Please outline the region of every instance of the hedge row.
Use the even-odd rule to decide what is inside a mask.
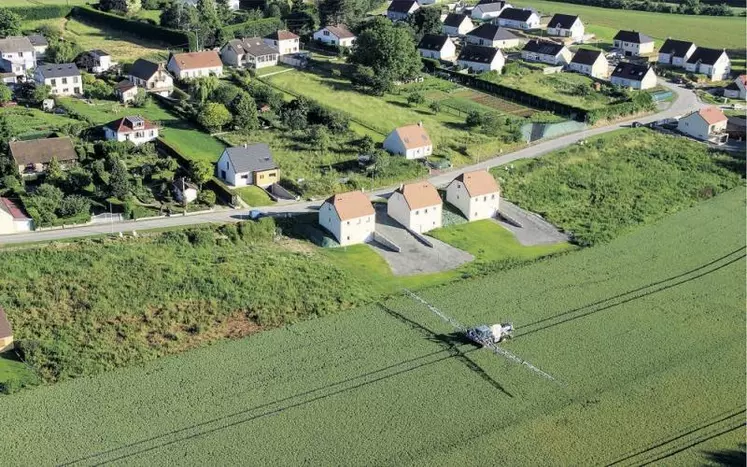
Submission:
[[[284,22],[279,18],[273,18],[254,20],[227,26],[222,29],[225,35],[229,37],[263,37],[285,27]]]
[[[106,28],[116,29],[133,35],[140,36],[146,39],[167,44],[175,48],[183,49],[196,50],[196,35],[191,32],[170,29],[148,23],[130,19],[110,13],[100,11],[88,6],[77,6],[72,9],[71,14],[74,18]]]
[[[601,120],[610,120],[625,116],[632,115],[638,113],[651,111],[655,109],[655,104],[651,94],[644,92],[639,92],[634,98],[628,101],[603,107],[598,109],[592,110],[587,113],[587,122],[592,125]]]
[[[9,7],[8,9],[15,13],[25,20],[40,20],[58,18],[64,17],[71,13],[73,7],[66,5],[38,5],[34,6],[27,6]]]

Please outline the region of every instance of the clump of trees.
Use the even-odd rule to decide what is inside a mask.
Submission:
[[[16,35],[20,35],[22,33],[20,16],[8,8],[0,8],[0,37],[4,37]]]

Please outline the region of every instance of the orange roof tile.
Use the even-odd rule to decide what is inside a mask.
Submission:
[[[469,196],[481,196],[498,192],[500,192],[500,189],[494,177],[487,170],[478,170],[480,171],[469,172],[459,175],[456,179],[464,184]]]
[[[429,181],[424,181],[404,185],[396,191],[402,194],[410,209],[413,210],[442,204],[442,200],[435,187]]]
[[[395,130],[407,149],[417,148],[430,145],[432,144],[430,137],[424,127],[420,124],[414,124],[397,128]]]
[[[343,221],[376,214],[375,211],[368,197],[362,191],[354,191],[333,195],[325,201],[332,205],[335,209],[341,221]]]
[[[181,70],[207,68],[222,67],[222,62],[217,52],[213,50],[209,50],[205,51],[174,54],[173,58],[178,66]]]
[[[719,108],[714,106],[709,106],[711,107],[706,107],[699,110],[698,114],[710,125],[725,121],[728,119],[723,112]]]

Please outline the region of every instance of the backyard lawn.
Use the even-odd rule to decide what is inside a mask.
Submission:
[[[40,134],[45,132],[56,131],[66,126],[73,125],[82,125],[79,121],[68,117],[42,111],[37,109],[18,106],[0,109],[0,116],[5,116],[4,122],[9,126],[10,133],[17,137],[24,137],[25,134],[32,138],[34,134]]]
[[[702,16],[656,13],[630,10],[611,9],[544,0],[518,0],[512,4],[523,7],[532,7],[539,10],[543,16],[550,16],[555,13],[562,13],[579,15],[589,31],[598,35],[602,41],[610,43],[619,29],[638,30],[658,40],[658,45],[669,37],[692,41],[700,46],[744,50],[746,45],[744,40],[747,30],[744,17],[724,17]]]
[[[245,187],[233,189],[245,203],[252,207],[258,207],[273,204],[272,200],[266,192],[262,188],[255,186],[249,186]]]
[[[136,108],[126,107],[114,101],[95,100],[90,105],[83,100],[74,98],[61,98],[60,101],[64,107],[68,108],[98,124],[104,124],[119,118],[130,115],[139,115],[164,126],[161,134],[163,139],[185,156],[190,159],[214,162],[220,157],[225,147],[223,143],[180,119],[151,100],[144,108]]]

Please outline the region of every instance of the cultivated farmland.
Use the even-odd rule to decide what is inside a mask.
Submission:
[[[550,383],[487,352],[453,339],[451,329],[421,305],[403,297],[328,318],[303,323],[90,379],[79,379],[2,399],[3,423],[0,427],[6,465],[52,464],[91,465],[111,462],[120,465],[208,464],[289,464],[358,465],[363,464],[484,465],[486,458],[503,465],[546,464],[639,464],[649,461],[695,464],[737,446],[743,440],[744,406],[744,256],[743,190],[735,190],[605,245],[492,276],[420,292],[423,297],[466,324],[512,319],[519,333],[506,347],[556,376],[561,384]]]

